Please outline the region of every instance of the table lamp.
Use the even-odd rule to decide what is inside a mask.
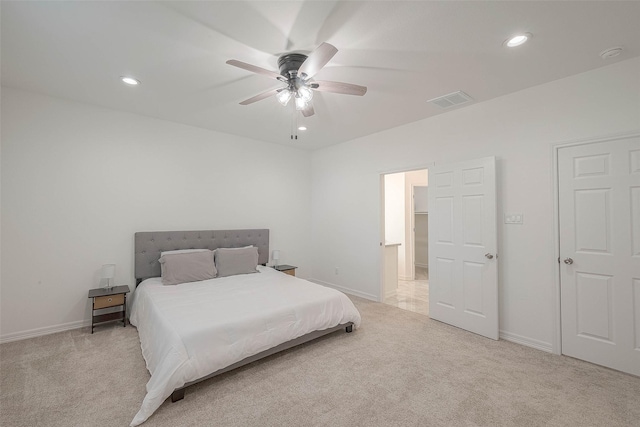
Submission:
[[[105,289],[111,289],[113,286],[112,281],[115,276],[115,269],[116,265],[114,264],[106,264],[102,266],[101,273],[101,279],[107,279],[106,286],[105,284]]]

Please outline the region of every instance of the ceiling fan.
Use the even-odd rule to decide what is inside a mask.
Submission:
[[[318,48],[308,55],[297,53],[288,53],[279,57],[278,62],[280,73],[272,71],[253,65],[236,60],[227,60],[227,64],[244,69],[251,72],[273,78],[285,84],[285,87],[264,92],[241,102],[240,105],[248,105],[269,97],[275,95],[280,103],[286,106],[290,100],[294,99],[296,108],[306,117],[313,116],[314,110],[311,101],[314,91],[328,92],[361,96],[367,92],[367,87],[342,82],[324,81],[313,81],[313,76],[328,63],[338,51],[334,46],[328,43],[322,43]]]

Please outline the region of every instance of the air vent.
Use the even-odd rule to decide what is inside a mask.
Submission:
[[[428,100],[427,102],[431,103],[439,107],[444,109],[470,102],[474,99],[462,91],[458,91],[446,95]]]

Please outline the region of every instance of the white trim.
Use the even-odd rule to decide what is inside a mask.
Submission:
[[[397,173],[410,172],[419,170],[428,169],[434,166],[436,162],[431,162],[419,165],[399,167],[382,170],[377,170],[380,175],[394,174]]]
[[[553,244],[554,256],[552,260],[553,264],[554,280],[554,287],[552,291],[553,304],[552,317],[553,326],[552,349],[553,354],[561,355],[561,301],[560,297],[561,293],[560,284],[560,268],[559,261],[560,257],[559,238],[559,207],[558,162],[557,153],[559,146],[556,144],[552,144],[552,163],[551,167],[552,173],[552,195],[553,211],[552,215],[553,223]]]
[[[410,277],[408,280],[415,281],[415,191],[414,193],[415,184],[413,183],[411,184],[410,199],[410,210],[408,215],[405,211],[405,218],[408,216],[410,221],[409,244],[410,259],[408,261],[405,255],[405,273],[408,265],[410,269]],[[405,176],[405,188],[406,186],[406,174]],[[406,199],[405,201],[405,207],[406,205]],[[406,248],[405,253],[406,255]],[[405,195],[406,198],[406,192]]]
[[[376,302],[379,302],[377,296],[372,294],[367,293],[352,289],[347,288],[331,283],[315,279],[306,279],[314,283],[332,288],[340,291],[344,293],[349,294],[366,299]]]
[[[507,341],[533,348],[550,353],[554,353],[552,344],[523,336],[505,331],[501,330],[499,333],[499,338]]]
[[[414,281],[415,279],[415,277],[407,276],[398,276],[398,280],[407,281]]]
[[[0,343],[4,343],[21,340],[42,336],[65,331],[75,329],[91,326],[91,320],[82,320],[56,325],[32,329],[24,331],[6,334],[0,337]]]
[[[385,239],[386,235],[385,224],[385,177],[384,173],[380,173],[379,178],[379,213],[380,217],[379,230],[379,251],[378,253],[379,257],[378,261],[379,269],[379,273],[378,294],[374,300],[378,302],[384,303],[385,295],[385,291],[384,287],[386,274],[385,249]]]
[[[552,259],[554,275],[553,304],[554,324],[553,332],[552,353],[557,354],[562,354],[561,317],[561,287],[560,275],[561,273],[559,260],[561,256],[560,250],[559,209],[558,154],[558,149],[574,146],[605,142],[636,137],[640,137],[640,130],[624,133],[620,133],[592,138],[551,143],[551,154],[553,213],[554,258]]]

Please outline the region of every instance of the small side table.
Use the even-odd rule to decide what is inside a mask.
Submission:
[[[122,319],[123,327],[126,327],[126,294],[130,291],[129,286],[124,285],[111,288],[103,288],[91,289],[88,294],[88,298],[93,298],[91,332],[93,335],[94,325]],[[104,308],[121,307],[120,311],[101,314],[96,314]]]
[[[276,270],[284,273],[290,275],[295,276],[295,271],[297,268],[296,266],[288,265],[279,265],[272,267]]]

